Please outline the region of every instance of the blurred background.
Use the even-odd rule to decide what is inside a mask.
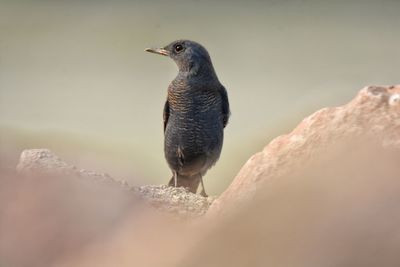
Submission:
[[[400,0],[364,1],[205,1],[184,0],[158,1],[24,1],[0,0],[0,167],[13,169],[22,150],[28,148],[49,148],[63,159],[80,167],[109,173],[114,177],[127,180],[131,184],[151,184],[166,183],[171,175],[163,156],[162,111],[169,82],[176,76],[177,69],[172,60],[143,52],[144,48],[165,45],[176,39],[186,38],[200,42],[208,49],[220,80],[228,90],[232,113],[231,121],[226,129],[224,147],[219,163],[204,177],[208,194],[218,194],[224,190],[247,159],[262,148],[274,137],[288,132],[306,116],[323,107],[341,105],[351,100],[361,87],[372,84],[398,84],[400,55]]]

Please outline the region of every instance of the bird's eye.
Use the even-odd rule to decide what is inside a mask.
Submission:
[[[183,50],[183,46],[179,44],[178,43],[175,47],[175,51],[177,52],[181,52]]]

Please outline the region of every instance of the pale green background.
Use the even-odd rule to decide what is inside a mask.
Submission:
[[[166,183],[171,174],[164,160],[163,151],[162,110],[168,84],[176,74],[176,65],[167,58],[143,52],[145,47],[166,45],[175,39],[188,38],[202,43],[210,52],[219,78],[228,90],[232,112],[231,120],[225,132],[226,139],[220,161],[205,177],[206,187],[211,194],[219,193],[227,186],[250,155],[262,149],[273,137],[290,131],[301,119],[322,107],[347,103],[364,84],[400,84],[400,1],[145,1],[4,1],[0,2],[0,158],[2,167],[12,168],[23,148],[48,147],[66,160],[82,167],[103,171],[134,184]]]

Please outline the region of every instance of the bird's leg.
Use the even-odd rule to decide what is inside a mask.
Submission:
[[[177,172],[175,171],[173,172],[174,180],[174,187],[177,187],[177,182],[178,184],[177,179]]]
[[[203,180],[201,175],[200,179],[202,188],[201,194],[200,192],[201,196],[206,197],[208,197],[208,195],[206,194],[204,185]]]

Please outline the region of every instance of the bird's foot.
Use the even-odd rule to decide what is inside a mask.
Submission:
[[[206,198],[207,196],[208,198],[208,196],[204,190],[202,190],[200,194],[202,196]]]

